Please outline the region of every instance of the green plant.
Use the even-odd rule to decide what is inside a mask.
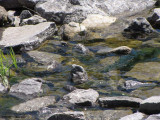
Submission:
[[[9,88],[9,84],[8,77],[10,77],[10,70],[13,65],[16,69],[18,68],[16,59],[15,54],[12,48],[10,48],[10,50],[7,55],[7,57],[4,55],[2,50],[0,48],[0,76],[2,80],[3,85],[7,88]],[[10,63],[9,58],[10,57],[12,61]]]

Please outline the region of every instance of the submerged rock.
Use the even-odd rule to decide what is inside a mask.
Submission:
[[[81,66],[74,64],[72,65],[72,69],[70,73],[71,77],[71,81],[72,81],[76,84],[80,84],[88,81],[88,77],[87,73],[82,66]]]
[[[84,113],[83,112],[75,111],[71,112],[73,111],[68,111],[66,112],[61,112],[52,114],[47,120],[86,120],[85,117]]]
[[[160,112],[160,96],[153,96],[151,97],[146,99],[141,102],[140,106],[139,111],[142,112],[146,114],[159,114]]]
[[[18,105],[12,107],[11,110],[19,113],[22,112],[29,112],[38,111],[40,108],[45,107],[49,105],[53,105],[56,101],[54,96],[46,96],[44,97],[36,98],[23,103],[21,103]]]
[[[77,89],[68,94],[63,96],[63,100],[68,101],[70,101],[68,102],[75,105],[84,106],[90,106],[94,105],[99,96],[98,92],[92,89],[86,89],[88,90],[82,89]]]
[[[89,49],[82,44],[77,44],[74,46],[74,50],[79,53],[84,54],[89,54],[90,53]]]
[[[36,48],[49,37],[50,37],[55,34],[55,33],[57,30],[55,23],[51,22],[46,22],[35,25],[28,25],[20,27],[10,27],[5,29],[2,36],[0,43],[0,46],[7,47],[13,47],[17,50],[23,51],[24,50],[32,50]],[[4,29],[2,28],[1,28],[2,30]]]
[[[156,33],[156,32],[152,27],[148,21],[144,18],[143,17],[141,18],[137,18],[132,21],[126,29],[124,29],[123,35],[128,38],[135,39],[142,39],[146,38],[147,35],[151,35],[152,33]]]
[[[116,97],[107,97],[99,98],[99,103],[101,107],[109,108],[120,107],[139,107],[140,103],[142,100],[138,98],[131,97],[125,96],[118,96]]]
[[[126,115],[128,116],[123,117],[120,119],[118,120],[144,120],[145,118],[145,114],[138,112],[130,115]]]
[[[24,99],[30,99],[36,97],[41,94],[43,93],[43,85],[44,81],[40,78],[28,78],[30,79],[26,79],[19,83],[12,85],[10,89],[9,94],[10,94],[19,98]]]
[[[142,63],[137,63],[130,71],[126,72],[125,76],[135,78],[139,80],[152,81],[159,81],[160,79],[160,73],[159,75],[160,67],[160,63],[158,62],[144,62]]]

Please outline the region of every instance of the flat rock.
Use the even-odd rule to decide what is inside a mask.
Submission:
[[[36,48],[49,37],[51,37],[57,30],[55,23],[51,22],[46,22],[35,25],[28,25],[20,27],[11,27],[4,29],[2,27],[0,31],[3,31],[2,36],[0,43],[0,46],[7,47],[15,47],[20,50],[34,50],[32,49]]]
[[[54,96],[46,96],[44,97],[36,98],[23,103],[21,103],[18,105],[12,107],[11,110],[19,113],[20,112],[27,112],[38,111],[40,108],[45,107],[49,105],[53,105],[56,101]]]
[[[30,79],[26,79],[19,83],[12,85],[10,89],[9,94],[10,94],[19,98],[24,99],[30,99],[35,97],[43,93],[43,89],[42,86],[44,81],[40,78],[28,78]]]
[[[132,112],[131,110],[90,110],[92,111],[88,110],[83,112],[85,113],[85,115],[87,120],[119,120],[120,118],[133,113]]]
[[[129,115],[126,116],[119,119],[120,120],[144,120],[145,116],[145,114],[139,112]]]
[[[131,97],[125,96],[118,96],[116,97],[107,97],[99,98],[99,105],[102,107],[108,108],[121,107],[139,107],[140,103],[142,100],[138,98]]]
[[[68,111],[66,112],[61,112],[52,114],[51,117],[50,117],[46,120],[86,120],[83,112],[75,111],[71,112],[73,111]]]
[[[142,63],[137,63],[130,71],[125,74],[125,76],[135,78],[139,80],[152,81],[159,81],[160,79],[160,73],[159,75],[160,67],[160,63],[158,62],[144,62]]]
[[[153,96],[151,97],[146,99],[141,102],[140,106],[139,111],[144,113],[147,114],[156,114],[160,113],[160,96]]]
[[[95,105],[95,103],[99,96],[98,92],[92,89],[86,89],[88,90],[82,89],[77,89],[68,94],[63,96],[63,100],[65,100],[69,101],[69,103],[82,106],[92,106],[94,103]]]

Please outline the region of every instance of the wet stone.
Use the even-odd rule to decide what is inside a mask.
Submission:
[[[141,102],[140,106],[139,111],[144,113],[147,114],[156,114],[160,113],[160,96],[153,96],[151,97],[146,99]]]
[[[138,98],[131,97],[125,96],[118,96],[116,97],[107,97],[99,98],[99,105],[102,107],[108,108],[123,107],[139,107],[140,103],[142,100]]]

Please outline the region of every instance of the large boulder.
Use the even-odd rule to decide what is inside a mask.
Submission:
[[[45,82],[40,78],[28,78],[30,79],[26,79],[19,83],[12,85],[10,89],[9,94],[10,94],[19,98],[24,99],[31,99],[38,96],[39,95],[43,93],[43,86]]]
[[[124,29],[123,35],[128,38],[135,39],[146,39],[146,36],[152,35],[153,33],[157,33],[156,32],[152,27],[148,21],[147,22],[146,18],[140,17],[141,18],[137,18],[133,20],[132,21],[127,28]]]
[[[100,0],[102,1],[96,0],[92,1],[92,0],[83,1],[79,0],[74,1],[72,0],[65,0],[61,1],[57,0],[51,0],[44,3],[37,4],[36,6],[36,10],[39,14],[43,15],[41,16],[47,19],[47,20],[54,21],[57,23],[68,23],[72,21],[77,22],[82,22],[85,18],[86,20],[87,15],[90,14],[113,15],[124,15],[123,12],[131,14],[139,12],[149,7],[152,7],[155,3],[155,1],[153,0],[147,0],[149,1],[143,0],[136,0],[132,1],[124,0]]]
[[[56,24],[52,22],[44,22],[46,23],[42,23],[35,25],[28,25],[20,27],[10,27],[5,29],[1,28],[0,31],[0,32],[4,32],[0,34],[2,34],[2,37],[0,42],[0,46],[7,48],[8,47],[15,47],[16,50],[22,50],[20,51],[27,50],[34,50],[32,49],[36,48],[49,37],[51,37],[57,31]]]
[[[118,96],[116,97],[107,97],[99,98],[99,103],[101,107],[109,108],[120,107],[139,107],[140,103],[142,100],[138,98],[131,97],[125,96]]]
[[[86,89],[88,90],[82,89],[77,89],[68,94],[63,96],[63,100],[68,101],[70,101],[68,102],[74,105],[85,106],[90,106],[94,105],[99,96],[98,92],[92,89]]]
[[[38,111],[40,108],[45,107],[51,105],[53,105],[56,101],[54,96],[46,96],[44,97],[36,98],[23,103],[21,103],[18,105],[12,107],[11,110],[19,113],[22,112],[27,112]]]
[[[142,112],[146,114],[159,114],[160,112],[160,96],[153,96],[151,97],[146,99],[141,102],[140,106],[139,111]]]
[[[73,111],[68,111],[66,112],[61,112],[52,114],[47,120],[86,120],[85,117],[84,113],[83,112],[75,111],[71,112]]]

